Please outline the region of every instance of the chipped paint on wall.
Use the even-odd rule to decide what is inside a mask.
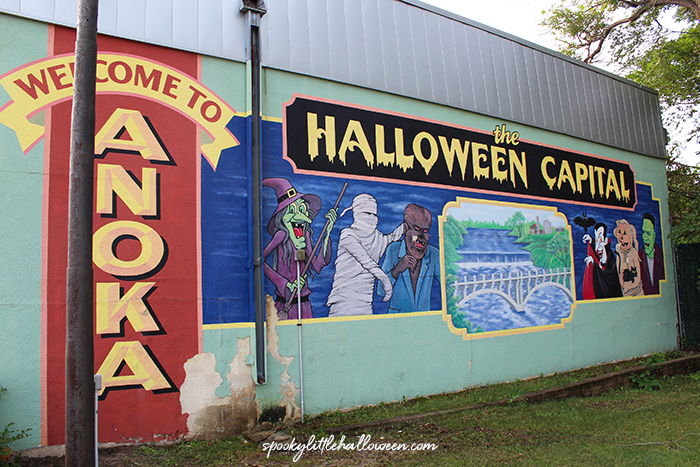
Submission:
[[[223,428],[222,422],[225,412],[230,412],[230,397],[217,397],[215,394],[216,388],[224,381],[216,371],[215,366],[216,362],[214,354],[210,353],[196,354],[184,364],[186,378],[180,389],[180,401],[182,413],[189,414],[187,421],[189,436],[194,438],[203,437],[210,427],[213,427],[215,432]]]
[[[244,432],[257,422],[258,408],[255,398],[255,386],[250,366],[246,364],[246,357],[250,352],[250,337],[238,338],[238,347],[236,355],[230,365],[230,371],[227,376],[232,395],[224,397],[215,396],[216,389],[224,380],[216,370],[216,359],[213,353],[197,354],[185,363],[186,378],[180,389],[180,401],[182,413],[188,414],[187,425],[189,438],[202,439],[231,436]]]
[[[247,337],[238,339],[238,351],[230,366],[231,370],[227,376],[230,383],[231,391],[231,399],[235,417],[232,421],[236,426],[234,431],[241,432],[247,430],[257,423],[258,407],[255,397],[256,388],[252,373],[252,366],[246,363],[246,358],[251,352],[251,341],[250,336]]]
[[[295,357],[285,357],[279,354],[279,336],[276,329],[279,320],[273,297],[266,295],[266,302],[267,332],[267,351],[278,362],[286,366],[281,375],[281,390],[282,398],[280,405],[286,409],[285,421],[292,419],[301,419],[301,411],[299,407],[296,403],[296,399],[299,389],[291,380],[288,372],[289,366]]]
[[[256,398],[256,386],[253,376],[252,366],[245,361],[251,354],[251,336],[237,337],[237,351],[229,366],[230,370],[226,377],[229,383],[230,395],[220,397],[216,395],[216,389],[225,381],[216,369],[216,356],[210,352],[198,354],[188,360],[184,365],[186,376],[183,384],[180,389],[180,405],[183,414],[188,414],[187,425],[189,438],[198,439],[209,439],[236,435],[251,429],[257,422],[260,412],[259,402]],[[281,355],[279,349],[279,336],[277,332],[278,319],[273,299],[267,295],[266,303],[267,323],[267,350],[273,359],[285,367],[279,376],[281,399],[279,405],[285,408],[285,421],[301,419],[301,411],[296,400],[299,390],[289,375],[289,367],[295,358]]]

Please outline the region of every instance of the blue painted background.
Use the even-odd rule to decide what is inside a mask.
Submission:
[[[246,136],[250,119],[234,117],[227,127],[242,144],[223,152],[216,172],[206,163],[202,163],[202,266],[203,318],[204,324],[254,322],[254,309],[252,303],[252,222],[250,196],[251,171]],[[572,228],[577,296],[580,300],[586,247],[582,242],[583,228],[573,223],[573,219],[584,212],[598,222],[605,222],[608,226],[608,236],[615,246],[616,242],[612,234],[617,219],[626,219],[637,228],[637,239],[642,247],[641,229],[643,214],[650,211],[655,217],[657,243],[661,244],[660,215],[658,202],[651,199],[651,186],[637,184],[637,206],[633,212],[592,206],[553,202],[549,200],[519,199],[515,197],[369,181],[348,180],[349,186],[340,204],[339,213],[350,205],[357,194],[368,193],[374,196],[378,203],[379,231],[390,233],[403,220],[403,210],[407,204],[413,203],[426,207],[433,215],[430,243],[439,248],[437,216],[441,214],[445,204],[459,197],[468,197],[557,207],[559,211],[566,215]],[[263,178],[274,177],[287,178],[299,192],[317,194],[324,204],[312,225],[315,243],[325,223],[324,214],[333,205],[346,179],[294,174],[291,165],[282,158],[282,123],[263,121]],[[339,219],[332,232],[333,257],[330,263],[318,274],[309,278],[310,296],[314,317],[327,317],[328,309],[325,304],[333,282],[335,252],[340,231],[352,223],[352,212]],[[271,188],[263,188],[263,247],[271,240],[265,226],[277,205],[275,193]],[[438,311],[441,307],[439,287],[435,284],[431,298],[431,308]],[[375,292],[374,314],[386,313],[387,306]],[[274,296],[274,286],[265,279],[265,293]]]

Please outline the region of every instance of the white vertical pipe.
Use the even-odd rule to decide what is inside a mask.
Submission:
[[[98,452],[98,412],[99,392],[102,387],[102,378],[101,374],[94,374],[94,383],[95,403],[94,407],[95,411],[94,422],[94,435],[95,457],[95,467],[99,467]]]
[[[301,291],[302,287],[299,285],[300,269],[299,261],[296,261],[297,277],[297,290],[298,312],[298,321],[297,325],[298,329],[299,361],[300,383],[301,411],[301,421],[304,422],[304,395],[303,372],[302,343],[301,325],[302,327]]]

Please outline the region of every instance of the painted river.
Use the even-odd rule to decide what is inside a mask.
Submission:
[[[472,297],[456,312],[472,323],[472,330],[479,326],[485,332],[532,327],[560,323],[561,319],[570,316],[572,301],[565,292],[555,286],[546,286],[534,292],[527,302],[523,312],[516,312],[504,298],[492,293],[488,293]],[[518,237],[508,235],[509,230],[474,228],[469,228],[467,234],[463,236],[464,245],[457,250],[463,260],[457,263],[459,269],[458,275],[461,281],[465,276],[471,277],[478,275],[529,273],[542,270],[534,266],[529,252],[520,248],[525,245],[513,243]]]

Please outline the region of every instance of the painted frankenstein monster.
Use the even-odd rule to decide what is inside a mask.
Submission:
[[[331,209],[323,216],[329,221],[325,231],[320,234],[326,236],[314,257],[310,258],[313,248],[313,233],[311,223],[321,208],[322,203],[318,196],[311,194],[303,194],[296,191],[288,180],[281,178],[268,178],[263,181],[262,186],[273,188],[276,194],[278,205],[268,224],[267,229],[273,240],[264,248],[264,270],[267,277],[275,286],[275,304],[280,319],[298,319],[297,286],[301,286],[301,312],[304,319],[313,317],[311,304],[309,298],[311,291],[308,285],[306,274],[297,279],[297,266],[295,262],[295,250],[304,250],[311,263],[311,268],[317,273],[331,261],[331,250],[330,233],[337,219],[337,209]],[[287,314],[283,311],[285,306],[290,300],[294,303]],[[272,254],[272,266],[266,260]],[[300,263],[300,270],[304,269],[304,263]]]
[[[655,217],[649,213],[643,214],[642,237],[644,246],[639,251],[640,268],[641,278],[644,295],[654,295],[660,293],[660,281],[665,279],[665,270],[663,256],[663,252],[661,246],[655,242],[656,237],[655,226]]]

